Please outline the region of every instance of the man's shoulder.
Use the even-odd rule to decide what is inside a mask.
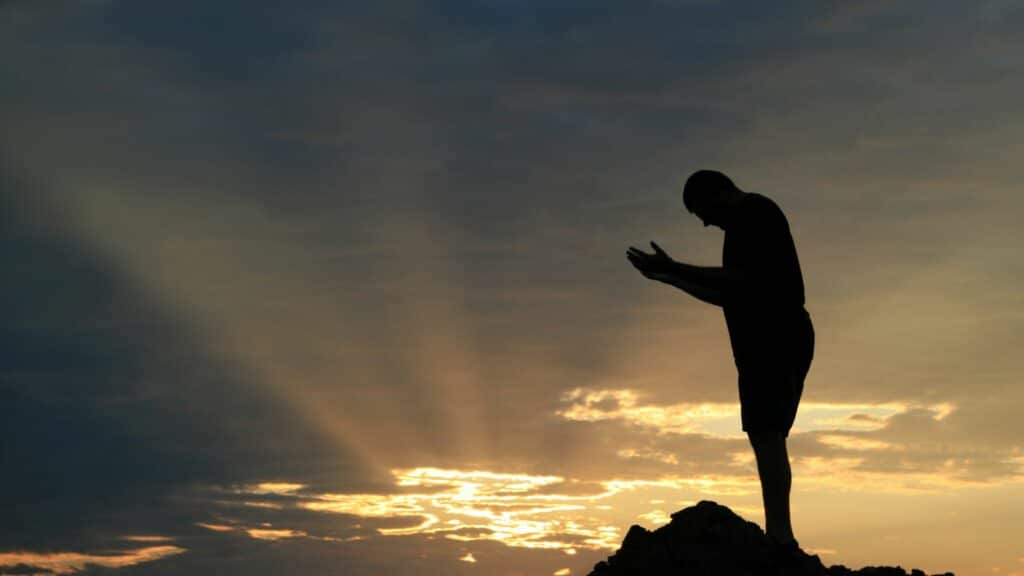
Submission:
[[[740,216],[739,220],[742,226],[746,227],[751,226],[766,226],[773,222],[786,222],[785,216],[781,209],[775,201],[768,197],[758,193],[750,192],[745,192],[746,195],[740,203]]]
[[[762,194],[753,192],[745,192],[746,195],[743,201],[743,205],[747,210],[756,211],[764,211],[777,212],[781,213],[781,209],[774,200]]]

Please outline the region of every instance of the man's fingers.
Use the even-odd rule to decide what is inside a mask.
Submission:
[[[633,256],[629,256],[627,257],[631,264],[639,270],[643,271],[649,268],[646,261],[642,259],[637,258]]]
[[[627,258],[634,262],[645,263],[650,262],[652,257],[649,255],[641,253],[628,253]]]
[[[656,254],[663,255],[667,255],[661,247],[657,245],[654,241],[650,241],[650,243]]]

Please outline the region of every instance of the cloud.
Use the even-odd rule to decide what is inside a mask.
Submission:
[[[817,436],[817,440],[824,445],[840,449],[858,451],[885,450],[900,449],[900,448],[884,441],[861,438],[853,436],[834,434],[823,434]]]
[[[428,469],[396,471],[398,486],[432,489],[424,493],[402,493],[384,496],[352,494],[324,494],[302,506],[310,510],[371,517],[415,516],[421,518],[421,523],[409,527],[379,529],[382,535],[437,533],[456,540],[492,539],[516,547],[570,550],[579,547],[613,547],[606,529],[581,523],[588,502],[609,497],[617,492],[617,488],[609,488],[599,495],[576,496],[539,492],[542,487],[565,482],[563,478],[487,472]],[[610,537],[615,538],[619,532],[613,530]]]
[[[94,555],[71,552],[37,553],[29,552],[0,552],[0,565],[5,573],[19,573],[24,574],[43,573],[72,574],[93,566],[109,568],[119,568],[156,561],[171,556],[184,553],[186,550],[176,546],[155,546],[117,552],[112,554]],[[11,571],[21,569],[21,572]]]
[[[224,503],[217,521],[201,522],[196,525],[213,535],[245,535],[258,540],[306,539],[343,544],[382,539],[401,539],[424,535],[467,544],[493,542],[512,548],[547,550],[573,556],[583,550],[614,549],[621,538],[624,523],[636,517],[630,510],[634,502],[646,500],[691,502],[702,496],[752,495],[757,492],[756,479],[746,475],[665,476],[654,479],[610,479],[598,482],[518,473],[428,468],[394,470],[394,485],[387,493],[323,493],[304,491],[277,495],[280,505],[273,508],[248,506],[244,500]],[[257,498],[267,494],[254,487],[248,498]],[[213,489],[205,498],[216,498],[218,491]]]
[[[100,550],[112,547],[111,534],[176,533],[197,510],[168,501],[196,481],[233,483],[269,477],[266,469],[290,462],[289,473],[320,466],[313,454],[331,454],[333,463],[345,458],[277,401],[252,389],[253,377],[224,359],[192,325],[139,285],[115,263],[66,235],[61,204],[47,204],[44,190],[9,176],[0,194],[11,224],[0,229],[0,255],[5,265],[21,271],[2,287],[6,323],[0,336],[4,351],[0,356],[0,395],[3,399],[3,468],[20,471],[0,480],[0,500],[10,521],[0,528],[0,540],[8,550],[57,549]]]
[[[234,531],[235,527],[227,525],[198,522],[196,525],[203,528],[216,532],[227,532]]]
[[[593,422],[612,420],[620,420],[642,428],[651,428],[659,434],[697,434],[725,438],[744,438],[738,431],[739,407],[737,403],[685,403],[666,405],[641,403],[642,393],[632,389],[588,390],[576,388],[564,394],[562,400],[571,406],[556,413],[569,421]],[[803,433],[822,430],[849,431],[877,430],[885,427],[891,417],[907,412],[911,407],[902,403],[868,404],[851,404],[802,402],[792,433]],[[957,408],[949,402],[926,407],[935,420],[942,420]]]
[[[262,540],[275,541],[290,538],[295,538],[307,536],[305,532],[300,530],[284,529],[256,528],[249,528],[244,531],[251,537],[258,540]]]
[[[46,574],[52,574],[53,570],[44,567],[25,564],[17,564],[12,566],[6,566],[0,567],[2,569],[4,574],[17,575]]]
[[[973,426],[971,413],[976,410],[972,407],[961,407],[949,414],[941,407],[933,411],[917,409],[893,417],[885,428],[858,438],[873,445],[879,443],[890,444],[887,449],[871,450],[871,457],[865,460],[859,468],[865,471],[899,475],[930,471],[938,477],[948,478],[950,482],[966,485],[998,485],[1018,482],[1024,478],[1023,471],[1014,458],[1019,451],[1018,443],[1011,441],[983,442]]]
[[[1023,478],[1019,464],[1019,448],[1015,442],[980,444],[967,416],[975,410],[947,402],[925,405],[900,403],[856,404],[803,402],[790,437],[795,473],[810,484],[849,489],[916,492],[1014,484]],[[744,437],[736,432],[739,416],[736,404],[705,405],[644,403],[641,394],[633,390],[593,390],[575,389],[563,395],[563,402],[570,407],[557,411],[562,418],[579,423],[620,423],[637,434],[631,439],[618,438],[621,446],[614,455],[633,464],[645,462],[664,470],[684,468],[679,462],[700,453],[692,440],[680,445],[670,437],[697,438],[696,445],[716,439],[725,441]],[[752,470],[753,459],[745,442],[736,442],[728,447],[709,444],[704,448],[720,450],[718,457],[704,456],[696,469],[737,475],[740,470]]]
[[[173,542],[174,538],[168,536],[152,535],[126,535],[121,537],[121,540],[133,542],[157,543],[162,542]]]

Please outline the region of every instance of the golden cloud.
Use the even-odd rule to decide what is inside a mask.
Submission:
[[[871,439],[847,435],[835,434],[824,434],[817,437],[817,441],[822,444],[831,447],[845,450],[862,451],[895,450],[903,450],[903,447],[887,442]]]
[[[153,561],[183,553],[186,549],[176,546],[166,545],[148,547],[108,554],[91,554],[72,552],[40,553],[21,551],[0,553],[0,566],[24,564],[46,569],[58,574],[70,574],[84,570],[89,566],[98,566],[106,568],[121,568]]]
[[[255,539],[262,540],[275,541],[283,539],[302,537],[307,536],[306,532],[298,530],[284,529],[254,528],[244,529],[248,535]]]
[[[659,434],[698,434],[721,438],[743,438],[740,423],[740,407],[738,403],[681,403],[662,405],[641,402],[642,393],[631,389],[610,389],[592,390],[576,388],[563,395],[562,400],[569,407],[555,412],[565,420],[585,422],[620,421],[637,427],[653,429]],[[914,408],[922,408],[932,412],[934,420],[942,420],[957,409],[956,405],[948,402],[928,405],[915,405],[897,402],[879,403],[837,403],[803,402],[791,433],[796,434],[819,431],[850,432],[876,431],[885,428],[890,418]]]
[[[707,476],[690,478],[671,477],[652,480],[610,480],[600,483],[601,490],[590,494],[560,494],[546,490],[567,482],[561,477],[428,468],[393,470],[397,486],[405,489],[429,487],[432,491],[395,494],[322,494],[300,503],[300,507],[316,511],[379,518],[417,517],[421,522],[411,527],[377,529],[382,535],[440,534],[447,538],[460,541],[493,540],[510,546],[559,550],[573,555],[577,548],[614,549],[619,545],[622,528],[632,517],[621,517],[630,506],[615,506],[616,499],[632,499],[631,494],[639,492],[667,495],[678,504],[681,494],[754,494],[757,490],[756,479]]]

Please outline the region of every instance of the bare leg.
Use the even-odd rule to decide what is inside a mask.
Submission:
[[[787,543],[794,540],[790,515],[790,494],[792,478],[786,445],[786,438],[780,433],[750,433],[748,436],[755,453],[761,485],[766,523],[766,533],[780,543]]]

